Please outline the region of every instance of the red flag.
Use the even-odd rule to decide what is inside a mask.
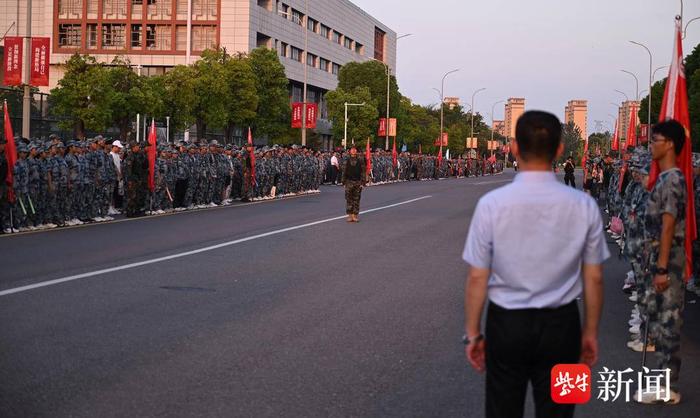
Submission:
[[[366,174],[369,176],[372,170],[371,149],[371,144],[370,146],[371,139],[372,138],[368,137],[366,145],[365,157],[366,161]]]
[[[611,151],[618,151],[619,149],[619,132],[618,134],[619,126],[619,120],[616,119],[615,124],[615,126],[613,138],[611,146]]]
[[[636,147],[637,145],[637,114],[635,106],[633,105],[630,110],[630,119],[628,127],[626,140],[625,144],[625,148]]]
[[[397,167],[398,163],[397,156],[396,144],[396,140],[395,136],[393,141],[392,158],[392,164],[394,168]]]
[[[418,150],[419,154],[422,154],[422,145],[423,144],[419,143],[419,148]]]
[[[251,128],[249,126],[248,139],[248,147],[252,147],[252,151],[251,151],[249,156],[251,167],[251,172],[250,177],[251,185],[252,187],[255,183],[256,176],[255,165],[256,160],[255,159],[255,152],[252,134]]]
[[[13,171],[17,158],[16,145],[14,141],[14,137],[6,99],[4,102],[4,132],[6,141],[5,152],[8,167],[7,170],[6,182],[8,189],[8,202],[14,202],[15,200],[13,185]]]
[[[618,186],[618,191],[619,193],[622,192],[622,189],[624,177],[628,167],[627,166],[627,162],[625,162],[622,167],[620,173],[619,181]]]
[[[148,144],[149,146],[147,154],[148,162],[148,169],[149,173],[148,182],[149,191],[154,192],[155,186],[155,165],[157,154],[157,138],[155,124],[154,119],[152,119],[152,123],[149,131],[148,140]]]
[[[690,136],[690,120],[688,107],[687,86],[683,63],[682,38],[681,34],[682,22],[678,17],[676,20],[674,52],[667,80],[659,120],[664,121],[673,119],[679,122],[685,129],[686,137],[683,149],[677,159],[677,164],[685,177],[687,197],[686,208],[686,221],[685,225],[686,279],[692,274],[692,243],[697,237],[694,198],[692,159],[692,142]],[[659,174],[659,165],[654,162],[650,171],[649,189],[653,188]]]

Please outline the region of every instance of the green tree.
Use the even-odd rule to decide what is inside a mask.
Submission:
[[[266,48],[256,48],[249,54],[249,62],[255,77],[255,84],[257,91],[258,101],[257,114],[252,124],[257,136],[266,136],[275,141],[286,134],[290,128],[290,118],[291,114],[288,89],[289,82],[286,76],[284,67],[280,61],[277,53],[273,50]]]
[[[653,84],[652,89],[652,101],[651,124],[658,122],[664,93],[665,90],[666,78]],[[638,116],[640,122],[646,124],[648,115],[647,113],[649,98],[648,94],[641,100]]]
[[[374,134],[378,116],[376,103],[372,98],[369,88],[365,87],[357,87],[351,91],[346,91],[340,88],[333,91],[329,91],[325,96],[327,103],[329,118],[333,123],[333,132],[338,144],[343,137],[344,131],[344,116],[345,108],[344,103],[365,103],[365,106],[354,106],[348,107],[348,146],[351,145],[353,138],[356,145],[360,146],[366,142],[366,138],[370,137]]]
[[[197,100],[194,107],[194,115],[198,134],[200,138],[204,138],[208,128],[220,129],[225,127],[229,121],[228,104],[231,99],[230,94],[231,90],[228,82],[224,63],[227,52],[223,49],[207,50],[202,53],[201,58],[193,65],[194,75],[194,84]]]
[[[610,132],[606,132],[604,133],[594,133],[590,135],[588,140],[589,146],[589,154],[595,155],[595,153],[598,148],[601,150],[601,154],[604,155],[610,151],[612,136]]]
[[[577,161],[581,155],[581,152],[583,144],[581,129],[572,122],[566,124],[562,124],[562,138],[564,145],[564,152],[561,158],[562,161],[570,156],[574,158],[574,161]]]
[[[183,131],[189,128],[196,123],[195,108],[198,102],[198,96],[196,90],[196,72],[193,66],[178,65],[162,77],[161,84],[164,109],[165,116],[171,116],[171,125],[174,131]]]
[[[58,82],[58,86],[51,90],[51,96],[52,112],[57,116],[64,119],[58,124],[61,129],[72,129],[76,138],[84,139],[86,129],[98,131],[105,130],[110,124],[112,120],[112,110],[109,102],[109,98],[114,88],[110,84],[108,72],[104,65],[97,62],[94,57],[75,53],[65,64],[65,70],[64,77]]]
[[[689,80],[689,86],[688,90],[689,98],[689,107],[691,130],[691,138],[693,141],[693,150],[696,152],[700,151],[700,68],[695,70],[692,76]]]
[[[229,100],[227,104],[228,112],[228,119],[225,131],[225,137],[229,142],[232,138],[233,128],[238,127],[242,128],[251,124],[257,115],[258,101],[258,96],[256,88],[256,78],[248,57],[240,53],[233,57],[226,57],[224,64],[225,72],[228,86],[230,90],[229,95]]]

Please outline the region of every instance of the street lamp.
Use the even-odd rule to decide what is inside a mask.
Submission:
[[[648,118],[647,122],[648,130],[651,126],[651,118],[652,96],[653,72],[652,70],[653,66],[653,57],[651,52],[649,48],[643,44],[635,41],[630,41],[631,43],[639,46],[645,49],[649,56],[649,84],[648,113]]]
[[[682,39],[685,39],[687,34],[687,29],[691,22],[695,21],[700,19],[700,17],[696,17],[688,21],[683,31]]]
[[[491,116],[491,123],[492,121],[491,130],[491,140],[493,143],[494,137],[494,129],[495,131],[494,124],[494,114],[495,106],[502,103],[505,103],[505,100],[501,100],[497,102],[496,102],[492,105]]]
[[[461,69],[457,69],[446,72],[442,78],[440,93],[440,135],[439,137],[440,147],[442,150],[442,143],[444,124],[443,120],[444,110],[444,84],[445,80],[449,75],[459,71]]]
[[[348,116],[348,107],[351,106],[364,106],[366,102],[360,103],[358,104],[345,102],[344,105],[344,111],[345,109],[344,117],[345,115],[344,124],[344,134],[343,143],[342,143],[344,150],[347,146],[347,127],[349,119]],[[354,137],[352,142],[354,146]]]
[[[486,88],[480,88],[473,93],[471,99],[471,109],[472,107],[471,114],[471,138],[474,138],[474,100],[476,95],[480,92],[486,90]]]
[[[656,78],[655,77],[656,72],[665,68],[666,68],[670,67],[667,65],[663,66],[657,68],[653,71],[652,80]]]
[[[637,76],[633,73],[629,71],[622,69],[624,70],[619,70],[621,71],[632,76],[635,80],[636,84],[636,91],[635,89],[636,95],[636,101],[640,100],[639,99],[639,82]]]
[[[619,90],[615,89],[614,91],[619,93],[623,95],[625,97],[626,101],[629,101],[629,97],[623,92]]]

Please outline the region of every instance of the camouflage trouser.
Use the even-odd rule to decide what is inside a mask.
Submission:
[[[656,353],[659,362],[658,369],[670,369],[671,380],[670,384],[673,389],[678,381],[681,364],[680,351],[680,331],[683,321],[682,316],[685,288],[683,279],[684,265],[685,265],[682,243],[679,250],[672,250],[668,267],[670,280],[668,289],[661,293],[656,292],[652,282],[654,274],[648,273],[647,278],[647,289],[645,295],[645,299],[649,316],[650,333],[654,338]],[[657,264],[653,258],[651,266]]]
[[[114,181],[109,181],[101,186],[102,197],[100,210],[101,216],[107,216],[109,211],[110,206],[114,203],[112,202],[114,191],[115,184]]]
[[[98,202],[97,204],[98,197],[95,192],[96,192],[96,187],[93,183],[83,184],[84,201],[85,203],[85,210],[86,216],[89,220],[98,216]]]
[[[187,181],[187,185],[183,200],[183,207],[187,208],[193,204],[193,201],[197,182],[196,179],[190,179]]]
[[[358,181],[346,181],[345,189],[346,207],[346,214],[351,215],[358,215],[360,208],[360,203],[362,188],[362,183]]]

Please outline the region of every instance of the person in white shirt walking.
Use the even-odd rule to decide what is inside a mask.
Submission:
[[[123,179],[121,161],[121,153],[124,147],[122,143],[118,140],[115,140],[112,144],[110,156],[113,160],[117,177],[111,206],[108,213],[111,215],[120,213],[118,209],[122,207],[124,191],[123,184]]]

